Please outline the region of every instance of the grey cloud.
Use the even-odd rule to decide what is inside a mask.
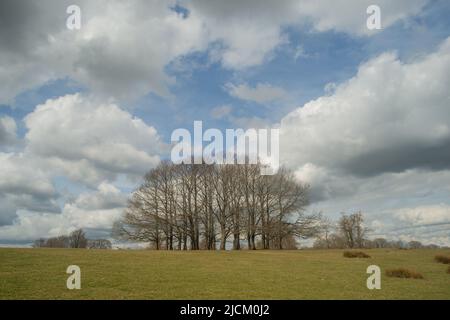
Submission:
[[[134,99],[152,92],[165,97],[171,97],[169,87],[175,81],[166,74],[165,66],[176,59],[197,51],[208,51],[214,43],[222,43],[220,50],[211,50],[210,54],[220,60],[225,68],[241,69],[260,64],[268,59],[278,46],[288,41],[282,30],[285,25],[297,26],[307,20],[319,31],[336,30],[360,35],[367,31],[360,12],[365,12],[369,1],[354,1],[347,11],[336,1],[323,1],[317,2],[292,0],[282,1],[192,1],[185,4],[190,11],[188,18],[176,13],[170,8],[178,1],[111,0],[107,1],[101,0],[94,1],[80,0],[75,3],[82,8],[82,29],[75,32],[67,30],[65,22],[67,18],[66,7],[74,2],[69,0],[57,1],[48,0],[34,1],[2,0],[0,4],[0,41],[2,48],[0,55],[0,82],[6,84],[0,88],[0,103],[11,103],[17,94],[43,84],[51,80],[69,77],[95,93],[119,99]],[[385,27],[416,13],[422,8],[426,0],[397,0],[393,6],[390,1],[379,0],[386,10]]]
[[[5,225],[11,225],[17,217],[17,212],[20,210],[29,210],[38,213],[42,212],[53,213],[60,213],[61,209],[57,203],[57,199],[56,195],[49,197],[38,197],[34,195],[26,194],[22,194],[4,194],[0,196],[0,226]]]
[[[9,146],[18,143],[18,139],[16,133],[16,124],[14,119],[10,117],[0,117],[0,146]]]
[[[414,168],[421,168],[440,171],[438,170],[450,169],[450,137],[437,142],[431,145],[424,145],[416,144],[400,146],[393,146],[388,148],[373,150],[369,152],[350,159],[343,164],[343,168],[346,173],[364,176],[372,176],[377,175],[383,172],[390,172],[397,173]]]

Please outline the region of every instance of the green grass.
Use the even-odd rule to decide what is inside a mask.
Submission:
[[[366,259],[350,259],[343,257],[343,250],[261,251],[217,252],[114,251],[66,249],[0,249],[0,299],[450,299],[450,275],[446,272],[448,267],[434,261],[436,254],[450,254],[449,250],[401,250],[387,249],[365,250],[371,257]],[[382,275],[381,290],[368,290],[366,286],[366,268],[371,264],[379,265]],[[412,268],[424,276],[424,280],[391,278],[385,276],[384,271],[390,268]],[[81,267],[81,290],[67,290],[66,285],[66,267],[73,264]]]

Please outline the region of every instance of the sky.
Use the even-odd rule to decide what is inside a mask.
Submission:
[[[0,245],[11,246],[27,244],[38,238],[56,236],[83,227],[91,238],[109,238],[112,222],[121,217],[130,193],[138,186],[143,175],[170,154],[170,134],[177,128],[193,129],[194,120],[202,120],[204,128],[280,128],[280,162],[293,171],[297,180],[311,185],[309,212],[319,212],[336,220],[342,212],[364,211],[371,236],[405,241],[418,240],[426,244],[450,245],[450,5],[447,0],[292,0],[270,1],[266,0],[108,1],[1,0],[0,5]],[[381,30],[368,30],[366,9],[372,4],[379,5],[381,12]],[[81,29],[67,29],[67,6],[77,4],[81,10]]]

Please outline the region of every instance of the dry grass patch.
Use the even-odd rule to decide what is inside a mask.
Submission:
[[[440,263],[446,264],[450,264],[450,257],[448,256],[440,255],[436,255],[435,258],[436,261]]]
[[[388,277],[407,278],[419,279],[423,279],[423,275],[415,271],[403,268],[398,268],[396,269],[390,269],[386,270],[386,274]]]
[[[349,258],[369,258],[371,257],[367,254],[363,252],[359,251],[345,251],[343,254],[344,257]]]

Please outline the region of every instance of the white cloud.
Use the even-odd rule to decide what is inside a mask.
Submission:
[[[58,194],[51,180],[51,176],[46,172],[37,166],[33,159],[26,156],[22,153],[17,154],[13,153],[0,153],[0,225],[10,224],[16,216],[17,210],[24,209],[39,212],[58,212],[60,209],[56,201]]]
[[[377,220],[374,236],[386,236],[392,239],[417,239],[425,243],[450,244],[448,229],[448,196],[450,181],[450,157],[448,152],[450,144],[450,115],[448,111],[450,79],[450,39],[446,39],[436,52],[409,63],[401,62],[395,54],[385,53],[361,65],[356,76],[337,86],[333,93],[310,102],[292,112],[282,119],[280,126],[281,157],[283,162],[295,170],[297,178],[311,184],[312,207],[336,218],[339,212],[363,211],[369,223]],[[426,224],[436,224],[436,226],[422,226]]]
[[[32,166],[32,161],[22,154],[0,153],[0,193],[16,193],[34,195],[41,197],[51,196],[55,194],[55,190],[47,174],[42,171]]]
[[[375,2],[370,0],[335,0],[313,1],[304,0],[299,2],[299,10],[302,16],[311,19],[314,27],[317,31],[323,31],[334,30],[347,33],[361,35],[371,35],[375,32],[368,29],[366,23],[368,16],[366,11],[369,6],[374,4],[380,7],[381,11],[382,28],[385,29],[397,22],[419,13],[421,9],[428,1],[426,0],[402,0],[398,1],[380,0]]]
[[[230,115],[230,114],[232,110],[231,106],[227,105],[222,105],[224,106],[219,106],[212,109],[210,115],[215,119],[219,119],[227,116]]]
[[[410,168],[425,167],[436,169],[449,168],[450,158],[447,151],[450,144],[450,115],[448,111],[450,79],[450,38],[436,52],[427,56],[421,60],[406,64],[402,62],[393,54],[387,53],[369,61],[360,67],[356,76],[336,88],[334,94],[318,98],[297,109],[282,119],[280,130],[281,156],[290,166],[299,167],[311,162],[314,166],[335,169],[362,176],[369,176],[387,172],[400,172]]]
[[[236,85],[229,83],[225,85],[225,87],[228,93],[232,96],[239,99],[249,101],[255,102],[261,104],[268,103],[285,98],[287,97],[287,92],[281,88],[265,83],[258,83],[255,87],[251,87],[244,83],[242,84]]]
[[[93,193],[81,194],[76,200],[74,204],[77,207],[81,209],[89,210],[110,209],[114,208],[123,207],[127,202],[128,196],[120,192],[120,190],[113,185],[104,182],[99,185],[97,193]]]
[[[450,205],[444,204],[438,204],[440,205],[421,206],[410,208],[404,208],[398,209],[393,212],[395,217],[401,221],[409,224],[416,225],[433,224],[446,223],[450,225]]]
[[[449,234],[450,226],[450,204],[442,203],[438,204],[407,206],[389,210],[385,210],[377,215],[377,220],[372,221],[371,226],[373,229],[373,236],[376,237],[382,236],[391,239],[399,239],[406,242],[414,240],[419,241],[425,244],[435,244],[445,246],[450,246],[450,238]]]
[[[159,162],[159,154],[164,148],[155,128],[147,125],[140,119],[135,117],[111,103],[99,103],[79,94],[75,94],[48,101],[42,105],[37,106],[35,110],[26,116],[25,121],[28,131],[25,138],[27,145],[25,151],[44,159],[49,165],[60,169],[72,179],[86,182],[90,184],[106,179],[114,179],[117,174],[122,173],[136,176],[140,176]]]
[[[265,1],[260,0],[230,1],[197,0],[185,3],[190,12],[187,18],[171,9],[178,1],[155,1],[133,0],[125,2],[117,0],[77,1],[82,10],[82,26],[80,31],[71,31],[66,28],[66,7],[73,3],[68,0],[59,1],[43,0],[38,3],[3,0],[0,5],[0,18],[3,22],[0,37],[2,43],[0,77],[0,103],[11,103],[16,95],[52,80],[69,77],[79,82],[93,92],[106,98],[133,99],[152,92],[162,96],[170,96],[169,86],[175,81],[164,70],[166,65],[180,57],[196,51],[209,51],[211,56],[220,61],[224,67],[237,70],[258,65],[269,59],[279,46],[289,42],[282,29],[287,26],[303,26],[310,23],[316,31],[336,30],[358,35],[373,34],[366,29],[366,8],[371,2],[367,0],[339,1],[334,0],[320,1],[299,0]],[[419,12],[426,0],[380,0],[376,3],[382,8],[383,26],[387,28],[394,23]]]
[[[47,223],[55,223],[59,226],[68,221],[80,223],[77,218],[83,219],[82,212],[100,210],[102,214],[98,218],[91,217],[92,224],[86,223],[87,227],[105,222],[119,211],[110,210],[126,204],[126,196],[122,194],[113,186],[109,184],[118,178],[136,182],[146,172],[158,163],[160,154],[165,151],[165,145],[161,142],[157,130],[112,103],[102,103],[95,99],[78,94],[74,94],[47,101],[25,117],[24,121],[28,130],[23,141],[25,147],[21,152],[0,153],[0,225],[9,225],[17,218],[20,224],[33,226],[34,219],[40,219],[35,223],[43,229]],[[60,189],[74,182],[80,182],[85,186],[99,189],[96,195],[82,194],[75,203],[66,203],[62,211],[66,218],[59,222],[60,217],[53,214],[61,211],[59,200],[65,200],[55,186],[53,180],[62,177],[67,178]],[[8,119],[7,125],[11,128],[15,128]]]
[[[2,21],[5,20],[4,32],[0,32],[0,40],[10,45],[0,53],[1,62],[0,81],[4,84],[0,89],[0,103],[10,103],[17,94],[53,79],[69,77],[78,81],[93,92],[105,98],[133,99],[151,92],[164,96],[170,96],[167,86],[174,81],[165,73],[164,68],[173,58],[204,48],[203,31],[201,22],[194,19],[185,19],[170,8],[177,1],[151,1],[133,0],[125,2],[116,0],[78,1],[82,14],[82,25],[79,31],[71,31],[66,28],[66,7],[73,3],[67,0],[57,2],[45,0],[38,4],[30,3],[24,5],[6,0],[0,12]],[[13,14],[23,18],[14,20],[5,16]],[[19,39],[14,38],[10,34],[18,34]]]
[[[282,29],[287,26],[300,27],[310,24],[315,31],[337,31],[359,36],[373,35],[377,33],[366,28],[366,21],[368,16],[366,12],[368,6],[374,3],[369,0],[329,0],[321,1],[299,0],[283,0],[279,1],[261,0],[230,0],[226,1],[216,0],[194,0],[186,4],[191,11],[191,16],[205,24],[210,44],[219,41],[222,45],[212,51],[212,56],[221,61],[224,67],[232,69],[242,69],[258,65],[271,58],[276,48],[289,42]],[[400,0],[394,1],[380,0],[376,2],[382,9],[382,25],[384,29],[410,16],[417,14],[428,0]]]
[[[0,226],[0,240],[7,240],[14,239],[17,241],[29,241],[37,239],[41,237],[49,237],[67,234],[78,228],[91,229],[110,229],[113,222],[120,217],[126,205],[126,195],[123,194],[112,185],[104,183],[99,186],[97,191],[93,193],[82,193],[75,201],[66,203],[61,214],[41,213],[31,213],[27,211],[19,211],[18,216],[13,225]]]

